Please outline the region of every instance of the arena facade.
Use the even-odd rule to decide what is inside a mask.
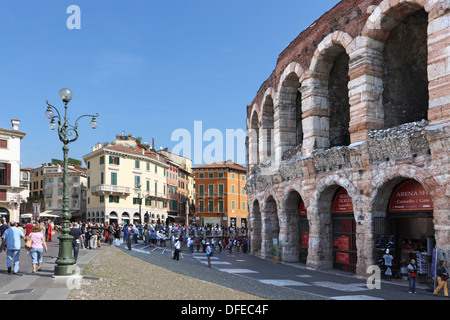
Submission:
[[[333,268],[366,277],[369,266],[376,264],[388,248],[394,257],[394,272],[399,272],[409,258],[432,253],[435,247],[449,262],[450,248],[450,176],[449,172],[450,68],[450,0],[343,0],[302,32],[280,54],[273,73],[262,85],[253,101],[247,107],[247,150],[249,223],[252,253],[268,258],[273,255],[273,243],[276,242],[280,261],[304,263],[313,270]]]

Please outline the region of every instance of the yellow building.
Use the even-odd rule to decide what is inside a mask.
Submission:
[[[168,167],[164,158],[158,154],[137,145],[133,148],[119,144],[103,146],[102,144],[97,144],[90,153],[82,157],[87,167],[88,184],[87,201],[87,212],[86,221],[116,223],[150,222],[157,221],[165,222],[167,215],[167,198],[166,171]]]
[[[231,161],[217,162],[192,168],[195,175],[195,216],[196,222],[200,225],[222,226],[243,228],[248,226],[248,220],[247,197],[245,189],[246,179],[246,168],[239,165]]]

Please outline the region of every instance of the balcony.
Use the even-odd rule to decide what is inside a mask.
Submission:
[[[131,193],[131,188],[129,187],[119,186],[113,185],[109,185],[101,184],[103,185],[99,185],[91,187],[91,191],[92,195],[109,195],[113,194],[126,195],[130,195]]]
[[[152,192],[147,195],[146,194],[146,198],[148,198],[152,200],[167,200],[168,198],[168,196],[166,194],[158,192]]]

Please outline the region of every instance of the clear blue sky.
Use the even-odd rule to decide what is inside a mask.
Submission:
[[[170,151],[177,143],[170,140],[174,129],[184,128],[193,133],[194,121],[203,121],[203,131],[212,128],[222,131],[225,137],[225,129],[245,129],[246,105],[251,102],[260,86],[273,71],[279,54],[299,33],[340,1],[336,0],[305,1],[301,0],[100,0],[38,0],[0,0],[1,49],[0,54],[0,104],[1,112],[0,127],[11,129],[11,118],[21,119],[20,130],[28,133],[22,141],[21,156],[22,167],[37,167],[53,158],[62,159],[62,143],[58,140],[56,131],[48,130],[48,121],[44,116],[47,101],[59,108],[64,107],[57,93],[64,87],[71,88],[74,96],[69,105],[69,116],[74,120],[82,114],[100,113],[98,129],[92,130],[89,126],[89,118],[79,124],[80,138],[70,145],[69,156],[81,160],[97,142],[114,141],[115,135],[125,131],[150,143],[154,136],[157,147],[168,147]],[[69,30],[65,22],[71,15],[65,12],[70,5],[77,5],[81,10],[81,30]]]

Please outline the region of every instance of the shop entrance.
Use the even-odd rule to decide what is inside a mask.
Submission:
[[[388,267],[392,269],[392,277],[407,279],[407,274],[406,267],[411,259],[415,260],[418,268],[419,282],[426,284],[431,277],[431,257],[435,244],[433,214],[433,205],[431,197],[419,182],[412,180],[406,180],[395,186],[390,198],[387,212],[385,217],[375,219],[375,255],[377,264],[381,266],[383,274]],[[387,265],[385,257],[387,249],[392,257],[392,266]]]
[[[307,211],[303,201],[301,201],[299,209],[299,225],[300,241],[299,262],[302,263],[306,264],[307,262],[308,251],[309,243],[309,224],[307,218]]]
[[[356,273],[357,256],[356,245],[356,223],[354,218],[352,201],[346,190],[343,188],[339,188],[334,197],[332,210],[333,232],[333,268],[338,270]]]

